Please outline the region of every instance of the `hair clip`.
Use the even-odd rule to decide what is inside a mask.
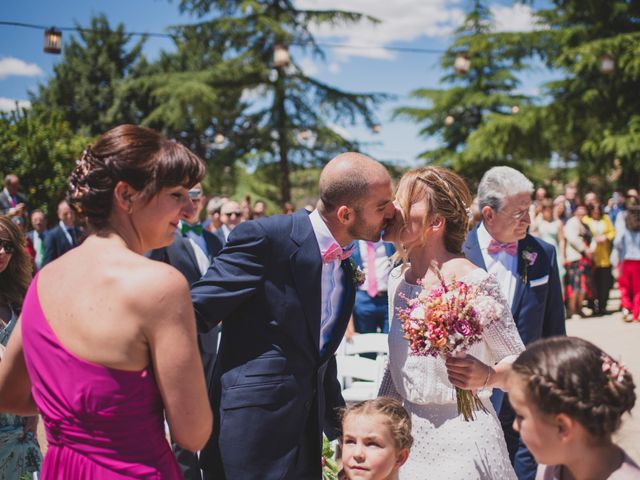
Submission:
[[[472,219],[473,221],[474,215],[472,211],[471,208],[467,207],[466,206],[465,211],[466,213],[468,218],[471,222]]]
[[[600,357],[602,361],[602,370],[608,378],[612,381],[616,381],[621,384],[627,371],[625,366],[619,362],[616,361],[608,355],[602,352]]]

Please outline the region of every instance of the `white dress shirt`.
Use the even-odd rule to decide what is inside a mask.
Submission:
[[[482,222],[477,231],[478,241],[488,273],[495,275],[500,287],[510,306],[512,306],[515,294],[516,287],[519,280],[517,271],[518,263],[517,255],[513,257],[504,251],[499,252],[495,254],[489,254],[488,247],[493,238],[486,229]]]
[[[329,337],[332,329],[340,309],[343,292],[343,273],[340,260],[328,263],[322,263],[321,288],[321,310],[320,343],[319,347],[321,351]],[[325,252],[333,243],[337,243],[318,211],[314,210],[309,216],[312,226],[321,254]]]

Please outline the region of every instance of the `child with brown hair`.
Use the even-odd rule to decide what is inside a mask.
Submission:
[[[612,441],[612,434],[620,427],[622,415],[633,408],[636,398],[632,376],[626,368],[596,346],[582,339],[573,337],[553,337],[532,343],[512,365],[512,374],[509,380],[509,398],[516,413],[514,426],[538,463],[548,466],[537,474],[539,480],[627,480],[640,478],[640,469],[626,453]]]
[[[411,420],[408,414],[399,401],[386,397],[380,397],[375,399],[359,403],[344,410],[342,421],[342,428],[341,447],[343,467],[339,478],[351,480],[397,480],[400,467],[406,462],[413,440],[411,433]]]

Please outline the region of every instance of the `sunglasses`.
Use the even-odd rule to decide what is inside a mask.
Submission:
[[[229,216],[234,215],[239,216],[243,213],[240,211],[234,211],[230,212],[223,212],[223,214]]]
[[[5,240],[1,240],[0,238],[0,249],[4,250],[5,254],[10,254],[14,253],[16,247],[15,246],[12,242]]]

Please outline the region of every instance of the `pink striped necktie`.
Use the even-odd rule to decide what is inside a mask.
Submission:
[[[375,260],[376,262],[376,252],[375,245],[371,242],[366,241],[367,249],[367,276],[368,286],[367,291],[370,297],[374,298],[379,292],[377,281]]]

